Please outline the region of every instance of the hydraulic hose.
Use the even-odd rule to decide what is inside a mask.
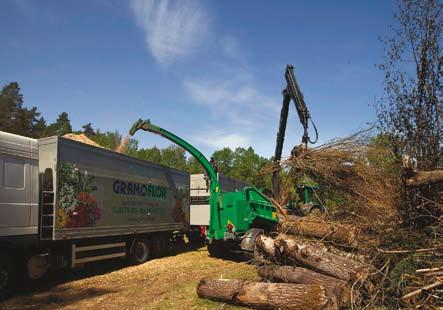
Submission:
[[[309,143],[314,144],[318,141],[318,131],[316,126],[312,119],[310,118],[311,123],[313,126],[315,131],[315,135],[316,137],[314,141],[311,140],[310,137],[308,137]]]

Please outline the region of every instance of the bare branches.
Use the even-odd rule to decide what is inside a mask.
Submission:
[[[420,169],[429,170],[435,167],[438,161],[441,130],[441,108],[440,104],[441,92],[440,82],[442,77],[442,59],[440,43],[443,18],[441,13],[443,5],[438,0],[402,0],[398,2],[399,12],[396,17],[397,25],[391,28],[393,32],[393,37],[381,39],[385,46],[386,55],[383,62],[378,68],[385,73],[384,87],[385,96],[379,103],[377,110],[380,128],[399,140],[401,147],[397,151],[399,155],[407,154],[418,159]],[[413,58],[413,66],[404,61]]]
[[[386,254],[399,254],[416,253],[431,252],[441,250],[443,250],[443,246],[438,246],[440,247],[426,248],[410,250],[391,250],[377,249],[378,252]]]
[[[443,281],[440,281],[439,279],[439,281],[421,288],[403,296],[402,299],[403,300],[407,300],[412,298],[418,295],[424,291],[430,290],[439,286],[443,285]]]
[[[308,149],[297,156],[288,158],[275,165],[271,165],[262,170],[263,175],[282,168],[294,179],[305,176],[319,183],[321,190],[315,193],[321,202],[331,198],[327,191],[332,191],[333,195],[340,196],[339,213],[351,220],[365,225],[369,222],[371,227],[388,223],[392,223],[397,214],[395,203],[398,196],[398,178],[391,162],[393,158],[389,149],[382,145],[375,143],[369,138],[371,131],[365,130],[342,139],[337,139],[315,148]],[[282,196],[286,193],[284,184],[282,184]],[[287,197],[278,197],[280,201],[285,201]],[[326,202],[325,208],[327,211],[330,206]],[[294,187],[293,181],[290,186]]]

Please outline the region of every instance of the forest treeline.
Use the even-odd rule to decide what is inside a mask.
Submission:
[[[23,95],[17,82],[11,82],[3,87],[0,94],[0,130],[7,132],[34,138],[40,138],[57,135],[62,136],[69,133],[84,134],[89,138],[102,146],[115,151],[125,138],[118,130],[112,131],[103,131],[99,129],[94,129],[92,123],[87,123],[80,129],[73,129],[67,112],[61,112],[53,124],[48,122],[36,107],[25,108]],[[270,177],[263,178],[256,175],[261,169],[272,160],[257,155],[252,147],[231,149],[227,147],[216,151],[212,155],[218,164],[220,173],[259,186],[270,187]],[[203,173],[202,167],[192,156],[188,156],[185,150],[175,145],[164,148],[153,147],[149,148],[142,148],[138,146],[138,141],[131,138],[122,151],[131,156],[192,173]]]

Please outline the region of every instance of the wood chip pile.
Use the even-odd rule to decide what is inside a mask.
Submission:
[[[70,133],[65,135],[62,137],[69,139],[79,142],[94,146],[104,148],[89,138],[84,134],[78,134]]]

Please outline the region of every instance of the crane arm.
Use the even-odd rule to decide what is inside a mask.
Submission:
[[[286,90],[283,92],[284,96],[281,112],[279,127],[276,140],[276,147],[274,157],[274,163],[280,163],[281,158],[287,122],[288,113],[291,97],[287,95]],[[280,192],[279,170],[274,170],[272,177],[272,182],[273,186],[274,194],[277,198]]]
[[[134,123],[130,130],[131,137],[135,134],[135,132],[141,129],[145,131],[151,132],[159,135],[167,139],[180,146],[190,153],[205,169],[210,180],[210,185],[211,191],[218,192],[220,187],[216,171],[214,169],[211,164],[202,153],[193,146],[181,138],[166,130],[155,125],[151,123],[149,119],[145,120],[140,119]]]
[[[312,143],[316,143],[318,138],[318,134],[314,124],[312,123],[314,127],[316,135],[316,139],[313,141],[310,140],[308,133],[308,122],[311,117],[308,109],[304,100],[303,94],[301,92],[295,77],[294,71],[294,67],[292,65],[288,65],[286,69],[285,76],[287,83],[287,87],[285,91],[289,97],[293,100],[295,106],[301,123],[304,129],[304,135],[303,133],[302,143],[306,146],[308,142]]]
[[[306,148],[307,142],[315,143],[319,137],[314,123],[312,123],[314,127],[316,135],[316,139],[314,141],[310,140],[308,133],[308,122],[310,118],[310,114],[308,110],[294,74],[294,67],[291,65],[287,65],[285,73],[285,78],[287,83],[287,87],[283,92],[283,101],[280,118],[279,129],[277,134],[275,154],[274,157],[274,163],[280,163],[283,147],[290,102],[292,100],[296,108],[301,125],[302,124],[304,131],[302,138],[302,143]],[[279,169],[273,172],[272,180],[274,193],[277,197],[280,193],[279,178]]]

